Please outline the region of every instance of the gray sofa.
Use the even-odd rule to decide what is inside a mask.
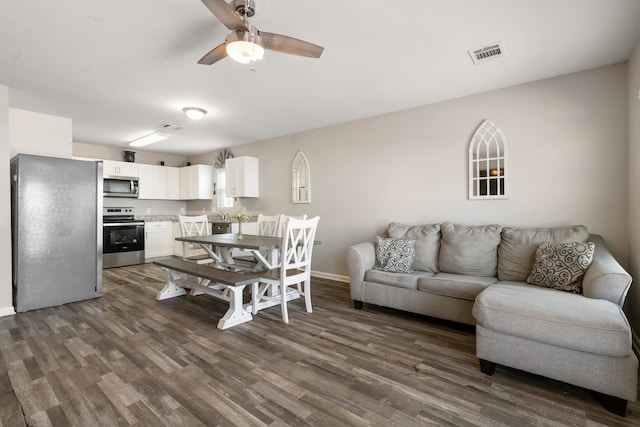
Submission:
[[[549,228],[515,228],[496,225],[470,226],[448,223],[413,226],[391,223],[386,236],[351,246],[347,250],[351,297],[356,308],[362,308],[363,303],[375,304],[476,326],[477,354],[482,372],[491,375],[498,364],[523,370],[593,390],[603,395],[605,407],[614,413],[625,415],[627,400],[636,400],[638,360],[632,350],[631,329],[622,308],[632,279],[613,257],[600,236],[590,235],[584,226]],[[567,280],[563,257],[566,253],[574,277]]]

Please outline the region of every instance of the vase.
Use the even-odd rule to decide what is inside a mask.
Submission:
[[[243,239],[242,228],[242,223],[240,220],[238,223],[238,238],[239,240]]]

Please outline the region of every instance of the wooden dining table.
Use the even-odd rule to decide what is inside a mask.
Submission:
[[[245,234],[240,235],[236,233],[226,233],[224,234],[213,234],[209,235],[177,237],[176,241],[186,242],[199,245],[204,250],[211,256],[215,263],[231,266],[237,263],[232,254],[233,249],[239,249],[251,253],[258,263],[252,270],[270,270],[278,267],[278,254],[282,241],[282,237],[276,237]],[[242,270],[243,266],[238,264],[237,267]]]
[[[198,245],[211,257],[213,263],[198,265],[199,268],[223,269],[240,272],[244,271],[253,276],[259,278],[261,272],[268,272],[279,267],[280,250],[283,242],[281,237],[264,236],[248,234],[227,233],[196,236],[175,237],[176,241],[185,242]],[[247,283],[237,283],[233,285],[222,283],[212,283],[208,280],[189,284],[188,280],[179,278],[180,272],[198,276],[197,272],[190,273],[186,271],[196,268],[184,269],[173,271],[169,267],[167,285],[157,294],[156,299],[163,300],[187,294],[181,286],[192,287],[192,296],[204,293],[229,302],[229,308],[218,324],[218,328],[223,329],[251,320],[253,308],[251,303],[243,304],[242,299],[243,290]],[[232,255],[234,249],[239,249],[249,253],[253,256],[256,262],[249,265],[237,261]],[[271,307],[280,304],[274,300],[264,300],[256,304],[256,311]],[[300,297],[299,292],[288,292],[286,297],[289,301]],[[279,290],[271,288],[270,296],[278,295]],[[314,246],[321,243],[314,241]]]
[[[200,246],[213,259],[213,263],[200,265],[199,268],[214,269],[225,269],[233,271],[245,271],[256,277],[262,273],[279,267],[279,254],[282,243],[282,237],[274,237],[245,234],[241,236],[235,233],[227,233],[198,236],[177,237],[176,241],[192,243]],[[187,280],[180,279],[178,274],[185,269],[176,271],[169,271],[169,278],[166,285],[156,296],[157,300],[162,300],[187,294],[176,283],[180,283],[192,288],[192,295],[207,294],[222,300],[229,302],[229,308],[218,324],[218,328],[223,329],[243,323],[252,319],[251,313],[253,309],[251,303],[242,304],[242,293],[246,283],[230,286],[223,283],[216,283],[200,280],[196,283],[189,284]],[[255,258],[256,263],[249,266],[238,262],[233,258],[232,253],[234,249],[240,249],[249,253]],[[276,301],[261,301],[256,305],[256,311],[278,305]],[[292,292],[287,295],[287,301],[299,298],[299,293]],[[280,290],[275,290],[273,295],[277,295]],[[198,275],[195,271],[187,274]]]

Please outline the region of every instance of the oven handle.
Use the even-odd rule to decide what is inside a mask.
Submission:
[[[144,225],[144,222],[130,222],[116,223],[112,223],[108,222],[110,223],[103,223],[104,228],[105,227],[124,226],[132,226],[130,225],[137,226]]]

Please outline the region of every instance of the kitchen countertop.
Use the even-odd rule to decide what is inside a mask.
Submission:
[[[135,219],[139,220],[143,220],[146,222],[164,222],[169,221],[174,222],[178,222],[178,215],[166,214],[161,214],[157,215],[135,215]],[[231,220],[222,220],[218,214],[209,214],[207,215],[209,223],[216,224],[227,224],[235,222]],[[252,216],[248,222],[253,222],[257,221],[257,216]]]

